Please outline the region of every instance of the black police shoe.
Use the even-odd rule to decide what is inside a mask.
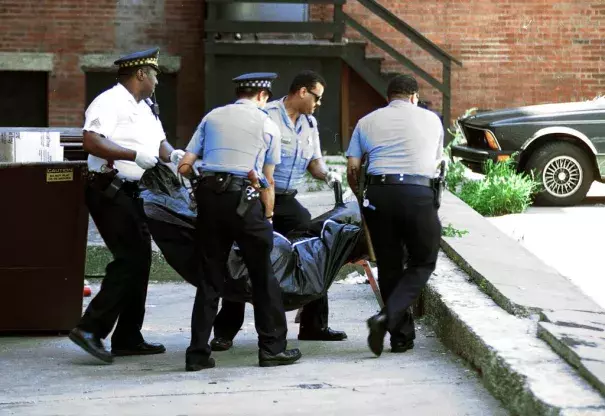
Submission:
[[[262,350],[259,351],[259,366],[264,367],[271,367],[275,366],[288,365],[292,364],[301,358],[302,354],[299,349],[292,349],[290,350],[286,350],[277,354],[272,354]]]
[[[384,340],[387,330],[386,324],[387,320],[387,316],[383,312],[373,316],[367,320],[367,324],[369,329],[368,342],[369,348],[376,356],[380,356],[383,350],[384,346]]]
[[[210,343],[211,350],[220,352],[221,351],[226,351],[230,349],[233,345],[233,341],[226,338],[219,337],[215,337]]]
[[[301,327],[299,331],[298,338],[299,340],[316,341],[341,341],[347,339],[347,334],[343,331],[339,331],[333,330],[328,327],[318,330],[308,330]]]
[[[143,341],[139,344],[134,346],[128,347],[121,347],[123,346],[116,347],[112,345],[112,356],[122,356],[145,355],[150,355],[164,353],[166,349],[163,344],[157,343],[151,343]]]
[[[414,341],[412,340],[408,340],[410,341],[401,341],[391,342],[391,352],[394,353],[402,353],[407,351],[413,349],[414,345]]]
[[[206,358],[208,359],[202,360],[191,361],[187,360],[186,363],[186,371],[199,371],[205,369],[214,368],[215,366],[215,362],[214,358],[210,357]]]
[[[106,350],[100,338],[91,332],[84,331],[79,328],[75,328],[70,331],[69,336],[70,340],[90,354],[106,363],[113,363],[113,358],[110,352]]]

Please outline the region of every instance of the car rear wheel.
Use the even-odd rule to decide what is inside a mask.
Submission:
[[[535,179],[541,183],[542,187],[534,197],[534,201],[537,205],[560,206],[574,205],[582,201],[585,197],[594,179],[592,165],[588,156],[581,148],[566,142],[552,142],[544,145],[533,152],[529,159],[525,169],[528,173],[533,170]]]

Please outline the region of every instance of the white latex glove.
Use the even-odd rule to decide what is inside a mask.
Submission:
[[[178,165],[185,154],[185,151],[184,151],[180,149],[174,149],[170,155],[170,160],[174,165],[178,166]]]
[[[148,169],[153,168],[158,162],[158,161],[157,157],[156,157],[144,152],[137,152],[135,159],[135,163],[141,168],[145,170]]]
[[[327,173],[326,178],[326,182],[330,188],[333,188],[335,182],[342,182],[342,179],[340,175],[336,172],[331,171]]]

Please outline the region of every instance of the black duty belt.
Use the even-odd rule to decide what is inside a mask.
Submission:
[[[283,191],[277,191],[276,189],[275,195],[278,196],[295,196],[298,192],[297,190]]]
[[[250,184],[250,182],[247,178],[237,177],[227,173],[206,171],[201,174],[201,178],[198,183],[202,186],[207,186],[220,192],[235,191],[239,191],[246,186]]]
[[[428,187],[433,187],[433,180],[427,177],[415,175],[395,174],[387,174],[383,175],[368,175],[368,185],[416,185]]]
[[[109,172],[104,173],[92,171],[88,171],[88,182],[89,186],[96,190],[101,192],[106,196],[112,198],[114,197],[118,190],[121,190],[127,195],[134,198],[138,198],[140,194],[139,185],[139,181],[131,181],[117,177],[117,171],[114,170]]]

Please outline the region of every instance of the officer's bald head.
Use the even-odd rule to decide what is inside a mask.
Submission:
[[[397,98],[403,98],[408,97],[417,93],[419,89],[418,83],[414,77],[410,75],[398,75],[391,79],[387,88],[387,96],[390,101]]]

